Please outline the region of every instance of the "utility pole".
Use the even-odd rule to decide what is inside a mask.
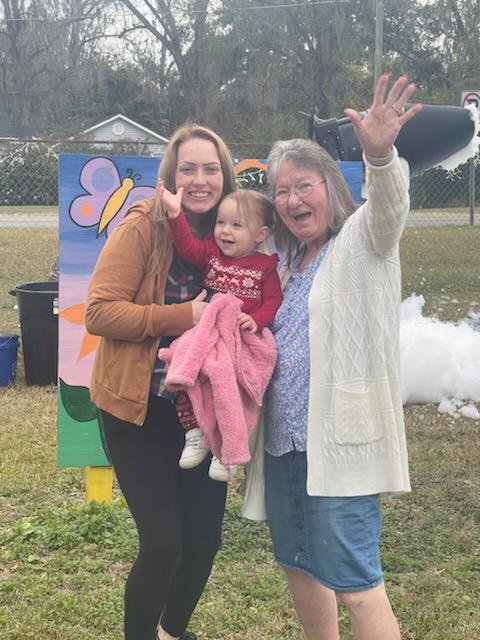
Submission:
[[[383,0],[374,0],[375,4],[375,46],[374,69],[374,86],[375,86],[383,70],[383,31],[384,11]]]

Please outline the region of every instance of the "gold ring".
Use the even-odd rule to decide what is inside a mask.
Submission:
[[[393,103],[392,108],[399,117],[405,113],[405,108],[403,107],[399,108],[394,104]]]

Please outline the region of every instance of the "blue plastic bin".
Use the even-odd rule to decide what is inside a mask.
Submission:
[[[18,347],[18,343],[19,337],[15,334],[0,334],[0,387],[4,387],[14,382],[16,375],[16,371]]]

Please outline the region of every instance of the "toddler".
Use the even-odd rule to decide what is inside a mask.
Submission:
[[[270,325],[280,305],[282,297],[280,281],[276,270],[278,259],[276,255],[267,255],[256,250],[271,233],[274,219],[274,207],[266,196],[256,191],[246,190],[233,192],[224,197],[219,205],[213,233],[202,239],[196,238],[192,233],[181,207],[183,187],[175,195],[165,189],[163,182],[159,180],[158,189],[166,214],[174,245],[181,258],[202,272],[204,285],[213,292],[230,293],[243,301],[242,312],[239,317],[240,330],[256,332]],[[199,465],[209,453],[195,419],[190,401],[186,393],[181,391],[177,403],[177,409],[180,421],[187,430],[184,449],[179,462],[181,468],[187,469]],[[208,472],[212,479],[226,481],[230,473],[214,455]]]

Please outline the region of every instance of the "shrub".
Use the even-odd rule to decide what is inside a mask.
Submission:
[[[22,143],[10,143],[4,146],[0,154],[0,205],[54,205],[58,204],[57,154],[46,144],[38,142],[26,142]]]

